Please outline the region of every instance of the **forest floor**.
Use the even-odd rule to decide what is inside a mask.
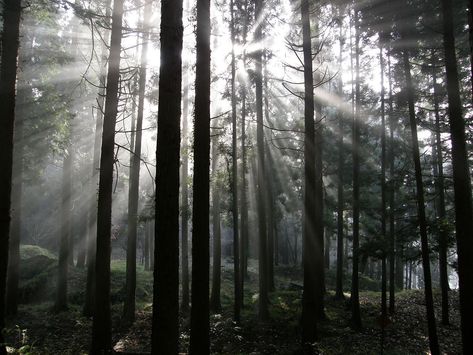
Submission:
[[[300,354],[300,335],[299,321],[301,309],[301,271],[288,267],[277,267],[276,290],[270,294],[270,321],[265,323],[258,322],[257,317],[258,296],[257,291],[258,281],[255,268],[250,268],[245,290],[245,307],[242,312],[242,320],[239,325],[232,321],[232,264],[230,259],[223,262],[222,277],[222,313],[211,315],[211,348],[213,354]],[[396,313],[391,316],[383,338],[380,323],[380,292],[362,291],[360,295],[363,329],[357,333],[350,328],[350,312],[348,300],[335,300],[332,291],[328,291],[326,298],[326,319],[319,325],[320,340],[314,344],[312,354],[428,354],[428,345],[424,298],[422,290],[396,292]],[[51,265],[41,273],[42,281],[26,280],[24,270],[21,284],[23,292],[21,298],[27,300],[28,304],[20,304],[18,315],[7,321],[7,338],[12,354],[21,349],[22,354],[86,354],[90,342],[91,319],[81,316],[81,305],[83,298],[85,270],[72,269],[69,285],[70,305],[68,311],[56,314],[51,311],[54,294],[53,280],[46,279],[47,269],[53,278],[55,268]],[[138,267],[137,308],[136,320],[131,327],[123,327],[120,321],[124,291],[125,263],[115,260],[112,264],[112,316],[114,349],[119,352],[141,354],[150,352],[152,273]],[[458,295],[453,290],[450,294],[451,325],[445,326],[437,323],[442,354],[461,354],[461,341],[459,328]],[[183,316],[181,320],[181,351],[185,354],[189,341],[189,317]],[[437,320],[440,315],[440,294],[434,291]],[[47,288],[34,290],[31,284]],[[35,293],[26,297],[24,292]]]

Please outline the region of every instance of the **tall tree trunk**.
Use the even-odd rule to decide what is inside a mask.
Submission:
[[[212,213],[213,235],[213,257],[212,280],[212,285],[210,303],[211,310],[216,313],[221,312],[221,296],[220,298],[221,290],[221,237],[220,214],[220,183],[218,180],[218,173],[217,169],[218,165],[218,140],[217,136],[214,136],[212,144],[212,174],[213,178],[212,201]]]
[[[267,273],[268,279],[268,290],[272,292],[275,288],[274,277],[274,228],[275,230],[274,212],[273,179],[267,179],[266,201],[268,213],[267,224],[267,231],[268,235],[267,244],[268,249],[267,253],[268,257]],[[269,114],[269,97],[267,65],[267,56],[264,55],[263,83],[264,87],[264,113],[266,122],[269,126],[270,119]],[[267,158],[266,156],[265,168],[267,176],[273,176],[273,159],[269,147],[266,141],[265,145]]]
[[[209,353],[210,349],[209,293],[209,195],[210,129],[210,0],[197,0],[196,52],[195,113],[194,142],[194,160],[193,198],[192,221],[193,230],[192,237],[192,254],[191,311],[190,354],[202,354]]]
[[[246,86],[245,83],[241,86],[241,236],[240,240],[241,260],[240,266],[241,266],[240,276],[241,286],[240,290],[241,292],[241,306],[244,307],[244,281],[248,276],[247,267],[248,263],[249,243],[248,218],[247,184],[246,174],[247,172],[246,143],[246,112],[247,108],[246,103]],[[246,44],[248,25],[246,15],[243,25],[243,44]],[[246,14],[248,8],[248,0],[244,0],[244,9]],[[243,65],[246,69],[246,54],[243,52]]]
[[[70,253],[72,250],[70,247],[71,241],[71,224],[70,224],[72,204],[72,171],[73,167],[72,156],[72,144],[68,142],[67,147],[64,153],[62,175],[62,197],[61,210],[62,212],[59,245],[58,270],[57,288],[56,299],[54,309],[57,312],[63,311],[67,309],[67,290],[68,268],[70,264]],[[69,135],[68,140],[72,139],[70,132],[72,129],[72,122],[69,122]]]
[[[381,32],[379,35],[380,64],[381,84],[381,184],[381,236],[382,240],[381,271],[381,289],[381,316],[384,321],[387,317],[387,272],[386,259],[387,255],[386,251],[387,237],[386,219],[387,221],[386,200],[386,135],[385,112],[385,99],[384,76],[384,69],[385,67],[383,55],[383,35]]]
[[[150,221],[146,221],[145,223],[144,252],[144,269],[147,271],[151,270],[150,269],[150,240],[151,236],[150,229]]]
[[[16,315],[18,310],[18,292],[20,269],[20,249],[22,217],[22,200],[24,144],[24,118],[20,113],[15,121],[14,132],[14,155],[12,171],[11,215],[9,250],[6,291],[6,314],[11,315]],[[20,89],[17,96],[17,100],[24,104],[24,90]]]
[[[234,263],[234,321],[240,322],[241,296],[240,265],[240,248],[239,235],[238,212],[238,174],[237,139],[237,120],[235,87],[236,83],[236,69],[234,43],[235,43],[235,31],[234,8],[234,1],[230,0],[231,26],[231,39],[232,43],[231,60],[231,96],[232,118],[232,169],[231,180],[232,202],[233,241]]]
[[[452,158],[456,227],[460,304],[461,323],[463,347],[463,353],[468,354],[473,353],[473,339],[471,333],[473,318],[473,280],[470,273],[473,268],[473,218],[470,175],[468,163],[468,153],[466,148],[465,125],[462,113],[457,65],[456,58],[453,13],[453,5],[451,0],[442,0],[443,16],[443,25],[445,60],[447,76],[447,86],[449,109],[449,118],[452,146]]]
[[[182,133],[182,146],[181,187],[181,259],[182,279],[181,284],[182,290],[181,311],[184,315],[189,313],[189,303],[190,299],[189,286],[189,254],[188,250],[189,228],[189,207],[188,184],[189,147],[188,138],[188,116],[189,96],[188,73],[188,69],[186,65],[183,77],[183,92]]]
[[[390,134],[389,139],[388,159],[389,165],[389,183],[388,187],[389,199],[389,261],[390,268],[389,273],[389,312],[394,314],[395,308],[395,250],[395,176],[394,151],[395,143],[394,139],[395,123],[395,117],[393,113],[392,79],[391,70],[391,54],[389,51],[388,56],[388,74],[389,96],[389,130]],[[402,269],[401,271],[401,280],[403,276]]]
[[[123,0],[114,0],[112,19],[109,66],[107,77],[105,106],[102,139],[102,143],[100,163],[98,207],[97,220],[97,238],[96,253],[95,272],[96,276],[95,293],[95,306],[92,330],[91,354],[97,354],[111,351],[112,346],[111,341],[110,287],[111,228],[112,195],[113,183],[113,172],[115,144],[115,128],[118,109],[118,94],[121,44],[122,34]]]
[[[360,130],[359,123],[361,108],[360,76],[359,43],[360,39],[358,17],[358,9],[354,9],[355,35],[355,50],[356,72],[356,77],[355,90],[356,94],[355,111],[353,118],[353,136],[352,143],[353,165],[353,241],[352,292],[351,297],[352,319],[353,325],[355,329],[360,329],[362,325],[361,321],[359,297],[359,279],[358,275],[359,261],[359,220],[360,216],[359,197],[359,179],[360,165],[359,161],[360,151],[359,145],[360,135]]]
[[[473,100],[473,0],[469,0],[468,3],[468,18],[469,36],[470,56],[470,72],[471,90],[472,102]]]
[[[136,270],[136,243],[137,237],[138,215],[139,189],[141,150],[142,142],[142,133],[144,110],[144,106],[146,83],[147,77],[146,73],[147,67],[147,59],[150,25],[150,18],[152,11],[151,6],[151,2],[147,1],[144,8],[143,37],[143,41],[139,73],[138,94],[138,110],[134,146],[132,152],[130,171],[129,206],[128,213],[128,233],[127,248],[126,271],[126,298],[125,298],[123,319],[125,323],[130,323],[134,321],[135,317]]]
[[[447,243],[448,233],[444,225],[446,221],[445,192],[444,181],[443,164],[442,145],[440,123],[440,114],[438,93],[437,74],[435,66],[435,54],[432,50],[432,76],[434,93],[433,97],[434,101],[435,123],[435,137],[433,149],[435,153],[434,160],[434,174],[436,195],[438,196],[437,211],[437,217],[440,224],[439,228],[439,268],[442,303],[442,324],[449,325],[449,306],[448,295],[449,285],[448,276]]]
[[[156,186],[156,205],[154,260],[153,314],[152,325],[152,353],[174,354],[178,353],[179,328],[179,166],[181,97],[183,24],[182,23],[182,0],[161,1],[161,60],[159,84],[158,130],[156,159],[157,163]]]
[[[3,3],[3,30],[1,40],[1,47],[4,50],[1,52],[0,85],[0,112],[2,112],[2,117],[0,121],[0,165],[3,169],[0,169],[0,355],[6,355],[6,349],[4,345],[5,309],[6,278],[7,274],[8,256],[9,245],[11,196],[12,182],[13,147],[15,112],[16,79],[17,75],[17,60],[19,45],[19,32],[21,8],[21,0],[5,0]]]
[[[301,0],[301,16],[303,35],[304,71],[305,94],[304,97],[304,124],[305,128],[304,141],[304,199],[303,222],[303,275],[304,291],[302,297],[302,315],[301,319],[302,333],[302,340],[304,344],[314,342],[317,335],[317,319],[316,315],[319,307],[317,293],[318,278],[320,278],[315,260],[317,255],[319,255],[316,230],[317,226],[314,218],[316,211],[315,186],[316,182],[315,161],[315,138],[314,103],[311,32],[310,27],[309,4],[309,0]]]
[[[257,24],[255,31],[255,40],[258,44],[258,48],[255,52],[255,66],[256,106],[257,128],[257,193],[256,197],[258,222],[259,244],[259,303],[258,316],[260,320],[264,321],[269,319],[268,303],[269,303],[268,296],[267,257],[267,229],[265,205],[266,192],[265,189],[265,170],[264,161],[265,157],[264,146],[263,107],[263,91],[262,68],[263,53],[262,46],[262,24],[261,17],[264,16],[263,9],[263,0],[255,0],[255,20]]]
[[[407,50],[403,50],[403,64],[406,80],[406,86],[409,109],[409,118],[411,133],[413,161],[414,159],[417,197],[418,217],[421,240],[421,245],[422,261],[424,276],[424,287],[426,306],[426,312],[428,325],[429,343],[430,350],[433,355],[439,354],[439,349],[433,302],[430,267],[430,259],[428,246],[427,225],[425,212],[424,193],[424,188],[423,184],[417,132],[417,126],[415,112],[413,85],[410,70],[409,55]]]
[[[343,149],[344,139],[344,116],[342,108],[339,106],[337,113],[339,122],[338,129],[338,141],[337,145],[338,149],[337,186],[337,258],[336,281],[336,293],[335,297],[338,299],[344,299],[343,288],[343,260],[344,252],[343,247],[344,223],[344,219],[343,215],[344,211],[344,191],[343,187],[344,165],[344,153]],[[339,52],[338,65],[339,69],[338,86],[338,94],[341,100],[343,97],[343,84],[341,72],[342,68],[343,50],[344,39],[342,30],[343,26],[341,19],[343,15],[343,10],[339,8]]]
[[[92,316],[95,308],[95,268],[96,254],[97,208],[97,192],[98,174],[100,167],[100,150],[103,127],[103,117],[106,91],[107,69],[107,61],[108,45],[109,41],[106,39],[107,43],[103,45],[101,49],[102,59],[100,65],[101,68],[99,78],[100,89],[97,98],[98,105],[94,138],[93,156],[91,176],[89,187],[89,192],[90,198],[88,211],[87,226],[87,273],[85,299],[84,307],[82,312],[84,316]],[[106,5],[106,11],[105,27],[110,27],[111,4],[111,0],[107,0]],[[103,38],[107,38],[106,34]]]

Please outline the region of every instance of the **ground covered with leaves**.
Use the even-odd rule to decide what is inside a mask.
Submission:
[[[257,320],[258,282],[255,267],[251,267],[245,290],[245,304],[240,325],[232,321],[232,260],[223,263],[222,278],[222,313],[211,315],[211,347],[213,354],[301,354],[299,319],[301,310],[300,270],[286,267],[277,267],[276,290],[270,294],[270,322],[262,323]],[[353,331],[350,326],[349,293],[345,300],[335,300],[331,291],[326,294],[326,319],[319,326],[320,339],[313,345],[312,354],[428,354],[428,345],[424,296],[422,290],[396,292],[396,313],[390,317],[384,333],[380,325],[380,293],[372,291],[362,291],[360,297],[363,325],[362,331]],[[83,298],[85,270],[75,270],[71,273],[70,286],[70,305],[68,311],[57,314],[53,312],[55,266],[45,260],[52,255],[34,253],[24,258],[45,264],[43,269],[35,274],[27,261],[21,279],[22,299],[25,303],[20,305],[18,315],[8,320],[7,337],[10,352],[28,354],[86,354],[90,341],[91,319],[81,316]],[[134,325],[127,327],[122,326],[120,319],[124,294],[125,263],[116,260],[112,265],[112,315],[115,350],[119,352],[136,353],[149,353],[151,341],[152,287],[152,273],[138,268],[137,316]],[[451,324],[447,326],[437,323],[442,354],[461,354],[457,292],[451,291],[450,296]],[[189,317],[182,314],[181,325],[181,351],[185,354],[189,341]],[[437,320],[440,316],[440,294],[434,291]]]

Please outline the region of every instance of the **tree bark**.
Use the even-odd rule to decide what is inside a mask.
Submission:
[[[360,104],[361,97],[360,86],[360,78],[359,73],[360,69],[359,50],[359,43],[360,39],[358,17],[358,10],[354,9],[355,33],[355,52],[356,70],[355,93],[356,91],[355,113],[353,119],[353,138],[352,143],[353,165],[353,247],[352,286],[351,303],[353,328],[360,329],[362,325],[361,321],[359,297],[359,278],[358,274],[359,264],[359,219],[360,215],[359,198],[359,179],[360,165],[359,160],[360,150],[359,146],[360,132],[359,122],[361,109]]]
[[[188,250],[189,230],[189,205],[188,182],[189,149],[188,134],[188,114],[189,98],[188,75],[188,70],[185,66],[185,72],[183,76],[183,92],[182,133],[182,147],[181,186],[181,248],[182,290],[181,311],[184,315],[189,313],[189,303],[190,299],[189,286],[189,254]]]
[[[191,316],[190,347],[189,352],[196,355],[209,353],[210,349],[209,293],[209,196],[210,132],[210,31],[210,0],[197,0],[196,52],[195,113],[194,140],[194,167],[192,224],[193,228],[192,239],[192,249]]]
[[[118,109],[118,99],[120,59],[122,32],[123,0],[114,0],[112,19],[112,28],[111,32],[109,65],[107,77],[105,106],[102,139],[102,143],[100,163],[98,207],[97,220],[97,238],[96,253],[95,272],[95,307],[92,330],[91,354],[98,354],[112,351],[111,335],[110,290],[111,229],[111,220],[113,177],[113,168],[115,156],[115,128]]]
[[[17,68],[18,64],[17,60],[19,45],[19,32],[21,8],[21,0],[5,0],[3,3],[3,31],[1,39],[1,48],[3,48],[1,55],[0,80],[0,112],[2,112],[2,118],[0,121],[0,165],[3,169],[0,169],[0,355],[6,355],[4,335],[5,319],[5,299],[9,244],[11,196],[12,182],[13,148],[16,86]]]
[[[314,342],[317,335],[317,323],[318,317],[315,316],[319,307],[316,287],[320,276],[317,272],[317,266],[315,260],[315,256],[320,254],[317,249],[318,248],[316,230],[316,222],[314,218],[316,213],[316,200],[315,192],[316,188],[315,155],[315,138],[314,103],[311,32],[310,27],[309,4],[309,0],[301,0],[301,16],[303,36],[304,72],[305,93],[304,96],[304,124],[305,128],[304,141],[304,199],[303,222],[303,275],[304,291],[302,297],[302,314],[301,318],[302,334],[302,340],[304,344]]]
[[[409,118],[411,133],[413,161],[414,161],[415,171],[417,197],[418,217],[421,240],[421,245],[422,261],[424,276],[424,287],[426,307],[426,314],[427,318],[430,350],[433,355],[439,354],[439,346],[435,318],[432,291],[430,267],[430,259],[428,246],[427,225],[425,212],[424,193],[424,188],[423,184],[417,132],[417,126],[415,112],[413,85],[410,70],[409,55],[407,50],[403,50],[403,65],[405,73],[406,86],[409,109]]]
[[[231,39],[232,43],[231,60],[231,97],[232,119],[232,168],[231,181],[232,203],[233,244],[234,260],[234,320],[238,323],[240,320],[241,298],[240,263],[240,245],[239,238],[238,207],[238,168],[237,145],[237,113],[235,88],[236,82],[236,68],[234,44],[235,40],[234,1],[230,0],[231,25]]]
[[[166,0],[161,2],[161,61],[159,81],[158,133],[156,159],[157,163],[156,186],[156,205],[154,259],[154,279],[152,333],[152,353],[178,354],[179,326],[179,166],[181,98],[183,25],[182,20],[182,0]]]
[[[269,303],[268,295],[267,258],[267,226],[265,206],[266,193],[265,188],[265,169],[264,162],[265,158],[264,145],[263,110],[263,91],[262,68],[263,53],[262,46],[262,25],[261,16],[264,16],[263,9],[263,0],[255,0],[255,20],[257,24],[255,31],[255,40],[258,46],[255,52],[255,67],[256,105],[257,131],[257,194],[256,198],[258,222],[259,244],[259,301],[258,316],[261,321],[265,321],[269,319],[268,303]]]
[[[451,0],[442,0],[444,45],[446,70],[447,74],[447,86],[449,109],[449,120],[452,148],[452,158],[456,230],[459,283],[460,308],[463,350],[465,354],[473,353],[473,338],[471,333],[473,317],[473,280],[470,273],[473,268],[473,216],[470,174],[468,163],[468,153],[466,148],[465,123],[462,113],[457,65],[455,49],[455,43],[453,13],[453,5]]]

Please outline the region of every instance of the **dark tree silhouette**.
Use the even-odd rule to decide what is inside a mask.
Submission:
[[[462,109],[460,97],[459,82],[455,48],[453,4],[452,0],[442,0],[443,20],[443,36],[446,69],[447,75],[448,109],[452,148],[452,158],[456,228],[460,302],[461,326],[464,355],[473,353],[473,338],[471,333],[473,318],[473,280],[470,273],[473,268],[473,217],[470,174],[468,163],[468,153],[466,148],[465,123],[462,114]]]
[[[17,60],[19,45],[19,32],[21,9],[21,0],[5,0],[3,3],[3,30],[1,40],[1,57],[0,80],[0,111],[2,115],[0,121],[0,165],[3,169],[0,169],[0,355],[6,354],[6,349],[4,345],[5,307],[5,299],[9,244],[11,196],[12,182],[13,148],[13,144],[15,113],[16,79],[17,75]]]
[[[156,188],[155,249],[152,336],[152,353],[178,354],[179,326],[179,195],[179,167],[181,98],[183,26],[182,21],[182,0],[163,0],[161,4],[161,42],[159,88],[158,131],[156,159],[157,163]]]
[[[114,0],[112,18],[109,65],[107,77],[105,105],[102,138],[102,144],[100,162],[97,225],[97,237],[95,271],[95,306],[92,331],[92,341],[90,353],[95,354],[110,352],[112,347],[111,340],[110,287],[111,230],[112,195],[113,185],[113,171],[115,156],[115,129],[118,110],[118,97],[122,32],[123,0]]]
[[[195,112],[194,141],[194,177],[193,182],[192,237],[192,258],[191,309],[190,353],[195,355],[209,353],[210,349],[209,291],[209,175],[210,153],[210,16],[210,0],[198,0],[197,5],[196,51]]]

